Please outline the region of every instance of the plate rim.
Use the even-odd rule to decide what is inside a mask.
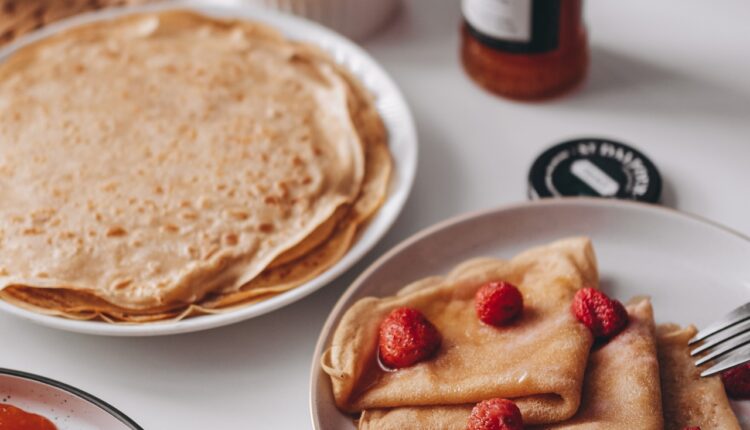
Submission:
[[[346,52],[346,57],[360,62],[360,71],[354,70],[338,58],[333,59],[362,80],[362,74],[374,75],[383,93],[394,102],[400,112],[399,128],[403,137],[398,141],[404,149],[404,159],[397,159],[392,155],[394,166],[388,194],[377,214],[367,222],[365,229],[376,228],[367,242],[363,242],[361,237],[367,230],[358,231],[359,238],[335,264],[317,276],[300,286],[263,301],[218,314],[203,315],[175,321],[132,324],[114,324],[97,321],[77,320],[31,311],[0,300],[0,311],[44,326],[67,331],[93,335],[139,337],[169,335],[203,331],[233,324],[266,314],[301,300],[316,291],[329,285],[367,255],[387,233],[400,215],[413,188],[418,162],[419,143],[412,111],[403,93],[383,66],[363,48],[337,32],[311,20],[254,5],[232,1],[178,0],[155,4],[106,8],[69,17],[22,36],[0,50],[0,63],[19,49],[64,30],[89,23],[140,13],[173,10],[190,10],[207,15],[242,20],[255,20],[272,26],[283,33],[296,32],[308,32],[312,37],[301,41],[314,44],[328,52],[334,47]],[[390,209],[377,226],[373,226],[385,207]],[[385,127],[389,134],[394,130],[384,118]],[[373,87],[363,80],[363,85],[372,91]]]
[[[338,299],[326,318],[315,344],[308,380],[308,406],[312,427],[317,430],[321,428],[317,406],[318,398],[316,387],[320,367],[319,361],[335,320],[341,313],[346,302],[358,291],[360,287],[374,272],[404,249],[435,233],[453,226],[479,218],[501,212],[516,210],[532,206],[546,206],[550,207],[569,206],[584,206],[613,207],[639,210],[677,217],[687,221],[696,222],[717,230],[745,242],[750,246],[750,235],[744,233],[700,215],[656,204],[630,200],[622,200],[592,197],[561,197],[509,203],[489,208],[472,211],[455,215],[419,230],[398,243],[379,257],[355,278]]]
[[[133,430],[145,430],[131,418],[109,403],[94,395],[84,390],[48,377],[28,372],[12,369],[0,367],[0,376],[5,375],[25,380],[43,384],[66,392],[79,398],[97,407],[118,420]]]

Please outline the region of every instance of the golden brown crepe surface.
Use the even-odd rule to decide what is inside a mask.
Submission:
[[[623,429],[659,430],[663,428],[660,387],[653,312],[651,304],[647,299],[641,299],[628,306],[629,323],[626,329],[604,345],[592,352],[587,370],[580,409],[572,419],[556,426],[545,426],[540,428],[560,430],[590,430]]]
[[[528,423],[556,422],[571,417],[578,407],[583,376],[592,340],[589,330],[577,322],[570,312],[570,303],[575,292],[585,285],[596,286],[598,278],[595,259],[589,240],[576,237],[530,250],[509,261],[484,259],[463,264],[445,277],[435,277],[415,283],[419,288],[407,286],[405,292],[393,297],[361,299],[347,311],[336,330],[332,344],[323,359],[324,368],[331,375],[335,399],[339,408],[348,412],[408,405],[412,406],[474,403],[487,398],[502,397],[515,399]],[[392,309],[402,306],[415,307],[435,324],[443,337],[443,343],[435,358],[396,372],[382,372],[376,362],[377,327],[382,320]],[[473,304],[474,295],[479,285],[492,280],[505,280],[516,284],[524,296],[524,314],[517,322],[503,329],[486,326],[477,320]],[[561,357],[553,361],[548,357]]]
[[[570,420],[557,424],[530,427],[535,429],[574,430],[632,430],[659,430],[663,426],[659,380],[659,370],[656,355],[653,314],[650,301],[641,300],[628,306],[630,321],[626,329],[606,344],[592,351],[586,372],[580,408]],[[408,428],[416,430],[464,430],[473,405],[418,407],[365,411],[359,423],[359,429],[384,430]]]
[[[38,66],[40,76],[17,78],[15,69],[25,70],[59,51],[75,51],[82,60],[62,71],[82,75],[69,89],[57,88],[52,94],[67,102],[67,91],[88,89],[86,80],[96,79],[108,63],[99,56],[122,46],[112,61],[128,65],[146,51],[152,54],[146,64],[151,79],[132,89],[125,75],[121,95],[115,81],[108,90],[124,100],[109,100],[105,93],[92,95],[124,109],[149,96],[154,82],[168,74],[180,85],[164,89],[154,98],[163,99],[164,92],[187,88],[171,106],[154,106],[141,130],[122,137],[104,122],[96,133],[75,121],[92,112],[72,101],[66,112],[42,112],[49,117],[61,116],[73,130],[60,139],[74,139],[72,169],[86,161],[93,139],[109,144],[93,162],[102,168],[79,178],[62,172],[49,193],[47,182],[30,185],[41,197],[30,205],[59,205],[61,209],[41,212],[32,207],[28,222],[22,214],[0,212],[0,249],[9,251],[8,263],[0,269],[1,286],[14,285],[2,293],[3,298],[35,309],[77,318],[89,318],[103,312],[117,319],[159,319],[184,314],[187,306],[214,292],[209,308],[216,312],[216,293],[235,305],[300,285],[335,263],[349,246],[358,225],[372,215],[385,197],[391,164],[384,129],[370,98],[355,80],[317,49],[284,40],[278,33],[256,24],[214,21],[185,11],[125,18],[107,26],[96,25],[71,31],[20,52],[0,68],[0,74],[12,81],[0,86],[0,135],[11,135],[18,143],[0,151],[21,158],[32,157],[41,170],[49,160],[35,157],[38,135],[26,135],[16,126],[4,127],[3,103],[34,101],[13,91],[21,84],[40,85],[46,68]],[[52,248],[70,245],[57,243],[54,236],[69,235],[73,245],[35,260],[40,241],[51,242]],[[103,189],[83,204],[74,185],[88,181]],[[161,110],[172,115],[182,102],[186,111],[171,124],[162,124]],[[85,232],[62,230],[68,221],[85,228],[89,216],[98,222]],[[299,112],[272,105],[279,95],[289,96]],[[177,65],[166,51],[175,44],[187,50]],[[159,168],[159,178],[141,174],[153,157]],[[128,162],[145,164],[133,180],[127,171]],[[132,156],[124,161],[117,158],[117,145],[126,145]],[[144,140],[144,154],[138,155],[129,139]],[[119,172],[134,183],[123,188],[116,180]],[[281,80],[279,84],[256,85],[269,75]],[[334,213],[343,213],[341,225],[331,221]],[[279,64],[299,73],[277,73]],[[17,234],[28,223],[33,234]],[[115,159],[122,172],[106,167]],[[128,209],[138,212],[128,225]],[[247,81],[235,79],[238,72],[249,76]],[[30,287],[50,288],[38,295]],[[328,109],[304,110],[324,103]],[[98,211],[96,196],[106,205]],[[98,43],[97,37],[107,37],[108,44]],[[202,311],[200,303],[187,313]],[[16,122],[20,113],[12,111],[11,119]],[[121,129],[128,121],[113,121]],[[174,142],[159,142],[173,135]],[[194,169],[184,168],[198,159]],[[213,51],[206,59],[203,48]]]
[[[354,122],[363,126],[361,133],[366,153],[365,176],[361,193],[354,206],[341,206],[333,216],[312,233],[304,242],[282,254],[265,270],[251,281],[243,285],[239,291],[210,294],[198,303],[187,307],[180,305],[135,311],[110,304],[90,294],[62,289],[38,289],[22,287],[10,287],[0,293],[5,300],[34,311],[76,319],[92,319],[100,317],[110,322],[128,322],[139,323],[179,318],[210,313],[219,313],[256,302],[300,285],[321,273],[340,259],[353,241],[358,228],[376,212],[386,197],[392,163],[387,145],[387,136],[373,104],[366,93],[353,78],[347,75],[350,84],[361,104]]]
[[[661,379],[666,430],[680,430],[690,426],[698,426],[705,430],[719,429],[724,430],[739,430],[740,426],[731,408],[719,375],[700,379],[700,372],[704,369],[694,366],[694,357],[690,357],[688,342],[697,332],[693,326],[682,328],[673,324],[662,324],[657,327],[658,351],[661,370]]]
[[[236,306],[264,295],[275,294],[291,289],[313,278],[338,261],[344,254],[354,240],[359,227],[367,222],[384,202],[387,195],[392,163],[384,127],[372,102],[366,93],[356,81],[343,70],[341,75],[346,76],[359,105],[354,118],[364,143],[365,159],[365,174],[360,195],[352,207],[340,212],[341,221],[335,223],[337,228],[324,240],[319,240],[319,245],[310,252],[295,259],[287,253],[272,263],[269,270],[263,272],[255,279],[244,285],[237,292],[221,293],[199,304],[199,308],[215,310],[227,306]],[[305,251],[296,250],[298,255]]]

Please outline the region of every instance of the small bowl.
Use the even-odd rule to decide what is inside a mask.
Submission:
[[[0,403],[5,403],[42,416],[48,419],[60,430],[95,430],[99,429],[116,430],[144,430],[138,424],[114,407],[100,399],[75,387],[41,376],[20,371],[0,368]]]
[[[308,18],[318,22],[352,39],[361,40],[372,35],[379,30],[393,17],[400,6],[402,0],[249,0],[250,2]]]

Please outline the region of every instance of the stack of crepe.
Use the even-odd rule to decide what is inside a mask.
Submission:
[[[264,299],[304,283],[338,261],[350,247],[359,228],[376,212],[386,196],[391,167],[385,129],[368,92],[326,54],[312,46],[288,40],[274,30],[255,23],[218,20],[182,10],[129,16],[70,29],[20,49],[0,65],[0,263],[0,298],[40,312],[80,319],[143,322],[221,311]]]
[[[605,344],[594,343],[590,332],[571,315],[570,304],[577,289],[598,286],[597,265],[589,240],[575,237],[528,251],[508,261],[489,259],[473,260],[463,264],[444,277],[429,278],[409,285],[393,297],[361,299],[345,313],[322,360],[323,369],[330,375],[336,406],[357,418],[359,429],[465,429],[474,404],[492,398],[510,398],[520,407],[526,427],[542,429],[682,429],[687,426],[700,426],[704,429],[740,429],[718,378],[700,378],[688,352],[687,342],[695,331],[670,325],[655,328],[650,300],[637,297],[627,307],[630,321],[625,330]],[[439,329],[444,341],[437,355],[411,367],[388,372],[379,366],[376,353],[378,324],[392,309],[405,306],[418,309]],[[502,280],[515,284],[524,296],[524,311],[519,320],[503,328],[488,327],[477,320],[473,304],[474,293],[484,282]]]

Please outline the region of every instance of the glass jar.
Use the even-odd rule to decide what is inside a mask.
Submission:
[[[587,35],[582,16],[582,0],[462,0],[462,10],[464,21],[462,27],[461,57],[465,70],[479,85],[501,96],[519,100],[536,100],[550,98],[566,92],[577,86],[585,76],[588,66],[588,48]]]

